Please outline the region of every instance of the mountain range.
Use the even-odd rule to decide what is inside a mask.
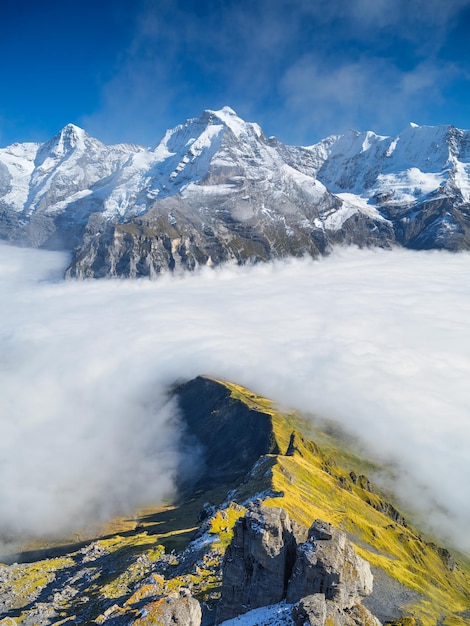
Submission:
[[[287,146],[274,137],[267,138],[258,124],[244,121],[228,106],[218,111],[204,111],[201,116],[169,130],[153,149],[131,144],[105,145],[71,123],[48,142],[16,144],[0,149],[0,237],[19,244],[73,252],[66,274],[71,277],[150,276],[228,262],[242,264],[295,256],[327,254],[336,244],[347,245],[457,250],[470,249],[470,132],[450,126],[429,127],[412,124],[396,137],[381,136],[369,131],[332,135],[313,145],[301,147]]]

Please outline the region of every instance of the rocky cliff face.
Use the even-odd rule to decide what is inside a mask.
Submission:
[[[295,623],[299,625],[308,624],[337,626],[358,623],[381,624],[365,607],[359,606],[362,598],[371,593],[373,580],[369,564],[357,555],[345,534],[327,523],[317,520],[311,525],[306,542],[299,543],[287,512],[281,508],[258,505],[237,522],[234,529],[234,537],[224,556],[221,600],[217,612],[218,623],[259,607],[277,603],[285,598],[289,604],[299,603],[292,609]],[[355,622],[353,616],[362,616],[365,621]]]
[[[352,131],[346,135],[329,137],[310,147],[286,146],[274,138],[266,138],[257,124],[244,122],[228,106],[218,111],[208,111],[167,132],[153,150],[131,145],[106,146],[71,124],[45,144],[18,144],[0,149],[0,237],[30,245],[74,249],[67,275],[76,277],[149,276],[227,262],[242,264],[292,256],[325,254],[335,244],[354,244],[362,246],[403,246],[420,249],[437,248],[457,250],[470,248],[470,133],[450,126],[431,128],[412,125],[395,138]]]
[[[199,450],[201,461],[198,474],[194,467],[191,470],[191,480],[183,480],[183,485],[207,488],[220,483],[227,484],[240,479],[247,474],[262,455],[279,453],[279,448],[275,440],[270,416],[260,410],[250,409],[247,405],[232,398],[229,390],[218,382],[208,378],[198,377],[174,389],[184,418],[185,430],[183,437],[183,447],[193,447],[195,451]]]
[[[296,543],[290,518],[286,512],[279,508],[258,507],[236,522],[233,539],[225,554],[223,565],[223,579],[221,600],[217,613],[217,619],[219,623],[255,608],[277,603],[285,597],[287,586],[295,561]]]

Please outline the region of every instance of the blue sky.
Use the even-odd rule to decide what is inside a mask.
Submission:
[[[310,144],[329,134],[353,128],[387,134],[398,133],[410,120],[420,124],[453,124],[462,128],[470,128],[470,0],[214,0],[210,1],[168,0],[2,0],[0,28],[0,146],[17,141],[45,141],[71,121],[105,142],[129,141],[154,146],[166,129],[200,114],[205,108],[216,109],[229,104],[242,118],[260,123],[266,133],[292,144]]]

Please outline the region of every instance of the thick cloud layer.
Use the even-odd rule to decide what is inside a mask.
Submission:
[[[470,503],[468,499],[470,428],[470,293],[468,289],[470,255],[462,254],[341,250],[324,261],[295,261],[251,268],[227,268],[153,282],[127,281],[62,282],[60,278],[66,259],[60,254],[0,246],[0,503],[0,533],[11,536],[64,532],[168,494],[179,458],[177,453],[178,425],[175,407],[166,401],[166,387],[176,380],[204,373],[237,381],[284,404],[340,423],[345,430],[358,437],[370,454],[395,464],[399,494],[425,514],[439,534],[470,551]]]

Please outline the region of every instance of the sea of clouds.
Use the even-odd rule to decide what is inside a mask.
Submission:
[[[174,381],[205,374],[236,381],[287,406],[338,422],[345,431],[358,438],[369,454],[393,466],[397,479],[394,487],[406,504],[413,506],[440,537],[470,551],[470,500],[467,493],[470,476],[470,290],[468,286],[470,255],[433,252],[340,250],[320,261],[298,260],[246,268],[227,267],[179,277],[164,277],[154,282],[109,280],[78,282],[61,280],[68,259],[65,254],[0,246],[0,537],[5,541],[73,531],[144,504],[157,501],[171,493],[175,472],[181,461],[178,445],[179,429],[176,406],[168,400],[167,389]]]

